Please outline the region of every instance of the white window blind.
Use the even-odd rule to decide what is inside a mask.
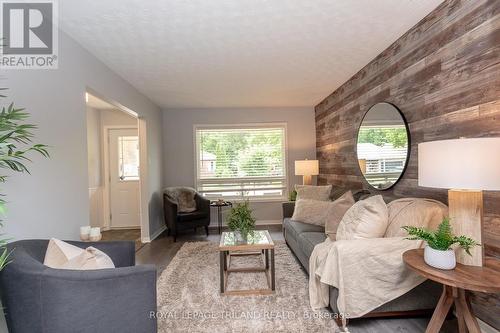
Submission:
[[[257,200],[262,199],[282,199],[286,197],[287,180],[286,176],[286,129],[284,124],[267,125],[208,127],[199,126],[195,127],[196,149],[197,191],[210,198],[243,199]]]

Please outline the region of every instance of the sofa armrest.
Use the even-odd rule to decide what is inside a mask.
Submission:
[[[90,246],[94,247],[102,251],[108,255],[111,259],[116,267],[124,267],[135,266],[135,243],[132,241],[112,241],[90,242],[68,241],[67,242],[73,245],[77,246],[81,248],[86,248]]]
[[[283,218],[291,218],[293,215],[294,211],[295,201],[290,201],[286,202],[283,202],[282,204]]]
[[[157,311],[156,279],[157,273],[154,265],[142,265],[133,267],[84,271],[45,269],[42,275],[40,288],[41,318],[46,332],[65,332],[70,327],[81,329],[85,332],[156,332],[157,326],[156,318],[150,315]]]

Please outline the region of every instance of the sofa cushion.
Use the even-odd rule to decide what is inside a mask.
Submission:
[[[338,240],[347,240],[369,238],[379,238],[384,236],[388,225],[388,209],[381,195],[377,195],[357,202],[346,212],[339,226],[338,226],[336,238]]]
[[[327,236],[322,232],[304,232],[298,235],[298,237],[299,243],[302,250],[307,257],[310,257],[315,246],[320,243],[324,242]]]
[[[295,237],[293,238],[297,238],[299,234],[306,232],[313,232],[324,233],[324,229],[322,226],[318,226],[304,223],[297,221],[295,221],[290,218],[285,218],[283,224],[286,232],[290,233]]]
[[[305,199],[325,201],[330,201],[330,198],[332,190],[332,185],[319,186],[307,185],[295,185],[295,189],[297,193],[297,197],[296,200]]]
[[[208,213],[200,211],[196,211],[192,212],[179,212],[177,216],[177,220],[180,222],[184,222],[198,220],[208,218]]]

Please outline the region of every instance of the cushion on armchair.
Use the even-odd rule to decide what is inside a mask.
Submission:
[[[50,239],[45,256],[44,265],[56,269],[86,270],[90,270],[112,268],[116,268],[110,257],[105,253],[91,246],[84,249],[54,238]]]
[[[177,214],[177,220],[180,222],[197,220],[204,219],[210,216],[209,215],[207,212],[197,211],[193,211],[195,212],[181,213],[183,212]]]
[[[169,187],[164,190],[164,192],[169,198],[178,205],[177,211],[180,212],[187,213],[191,212],[196,211],[197,208],[195,198],[196,193],[195,189],[188,187]]]

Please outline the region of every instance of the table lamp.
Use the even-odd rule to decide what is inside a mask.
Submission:
[[[312,183],[312,176],[314,175],[318,175],[319,173],[319,161],[317,160],[309,160],[305,159],[307,160],[299,160],[295,161],[295,175],[299,175],[303,176],[303,184],[306,185],[311,185]]]
[[[478,266],[483,266],[484,247],[482,234],[483,214],[483,190],[500,190],[500,138],[475,138],[467,139],[460,139],[426,142],[418,145],[418,186],[448,189],[449,217],[455,235],[465,235],[472,238],[483,245],[471,249],[471,257],[461,249],[457,254],[457,262],[467,265]]]

